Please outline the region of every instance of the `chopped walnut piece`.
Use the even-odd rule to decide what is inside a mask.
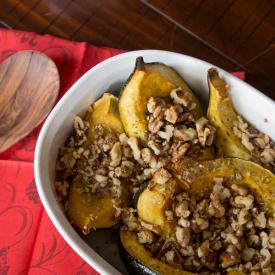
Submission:
[[[269,239],[267,233],[263,231],[259,234],[261,239],[261,244],[263,248],[268,248]]]
[[[175,252],[174,250],[170,250],[165,253],[165,258],[167,263],[173,266],[174,264]]]
[[[158,235],[160,234],[160,230],[159,226],[147,223],[143,221],[141,221],[141,226],[146,229],[153,232]]]
[[[141,230],[141,231],[137,233],[138,237],[138,241],[143,244],[152,244],[154,240],[154,235],[151,231],[147,230]]]
[[[241,141],[244,146],[250,151],[253,151],[255,147],[254,146],[249,140],[249,136],[245,133],[242,133]]]
[[[260,212],[260,214],[256,216],[255,220],[254,221],[255,226],[260,228],[264,228],[266,227],[266,223],[267,221],[265,215],[265,213],[264,212]]]
[[[275,230],[271,231],[268,238],[269,238],[268,242],[268,246],[269,248],[274,250],[275,248],[275,231],[273,231]]]
[[[247,242],[248,246],[257,247],[260,243],[260,239],[258,235],[257,235],[251,234],[253,235],[249,235],[247,238]]]
[[[263,156],[263,162],[266,163],[272,163],[274,161],[275,157],[275,150],[274,150],[270,148],[265,148],[261,155]]]
[[[185,257],[189,256],[193,256],[194,254],[194,250],[192,246],[190,245],[188,246],[186,246],[180,249],[180,251],[181,255]]]
[[[253,139],[253,144],[258,147],[258,148],[263,149],[265,148],[266,144],[263,138],[260,138],[258,137]]]
[[[177,121],[179,114],[182,113],[183,110],[181,106],[177,105],[173,106],[172,106],[165,110],[164,115],[165,120],[173,124],[175,124]]]
[[[133,155],[135,160],[139,160],[140,158],[140,150],[138,140],[136,137],[130,137],[128,140],[128,144],[132,150],[133,151]]]
[[[215,184],[213,188],[213,190],[210,196],[211,199],[214,200],[219,200],[223,201],[231,196],[231,194],[228,188],[225,188],[222,183],[223,179],[218,177],[216,177],[212,180],[214,180]]]
[[[184,247],[188,245],[191,239],[191,232],[189,228],[183,228],[179,226],[176,226],[176,233],[175,231],[177,242],[183,247]]]
[[[246,262],[247,262],[251,261],[255,254],[255,250],[256,249],[252,248],[246,247],[248,248],[243,249],[241,253],[241,259],[245,261]]]
[[[126,134],[125,133],[121,133],[119,136],[119,140],[121,144],[121,145],[126,146],[128,145],[128,138]]]
[[[238,223],[241,225],[243,225],[247,223],[250,219],[251,218],[249,213],[247,209],[243,208],[242,210],[241,208],[238,218]]]
[[[110,164],[111,166],[115,167],[119,165],[121,160],[122,155],[121,152],[121,146],[119,142],[116,142],[112,148],[110,152],[111,161]]]
[[[123,219],[124,224],[126,224],[128,229],[131,231],[134,231],[139,230],[140,226],[140,225],[137,218],[135,216],[131,211],[128,216],[127,214]]]
[[[263,268],[267,267],[270,263],[271,257],[271,255],[268,249],[267,249],[264,248],[260,250],[260,254],[264,257],[261,258],[263,258],[261,262],[261,267]]]
[[[152,151],[148,148],[143,148],[141,151],[141,156],[145,163],[148,163],[146,164],[150,163],[151,159],[152,161],[153,156]]]
[[[157,132],[158,134],[161,138],[167,140],[165,141],[169,141],[172,138],[174,129],[175,128],[171,125],[165,125],[165,130],[163,131],[159,131]]]
[[[202,117],[198,119],[195,124],[196,126],[197,133],[201,146],[205,147],[207,144],[207,146],[211,146],[214,140],[215,128],[208,124],[208,119],[204,118],[206,117]]]
[[[172,176],[168,171],[162,168],[160,168],[160,169],[156,171],[153,177],[154,180],[159,184],[165,184]]]
[[[190,127],[190,128],[185,127],[187,126],[182,125],[180,126],[175,127],[174,132],[174,137],[179,139],[183,142],[191,141],[197,138],[197,134],[196,130]]]
[[[208,210],[209,215],[214,217],[219,218],[223,217],[225,213],[225,209],[221,203],[217,200],[214,200],[210,202]]]
[[[151,148],[155,155],[160,155],[161,151],[162,150],[161,145],[157,144],[157,143],[151,140],[147,142],[149,143],[147,144],[149,148]]]
[[[179,87],[171,91],[170,95],[173,100],[176,104],[178,104],[182,105],[189,110],[195,109],[196,105],[193,101],[192,103],[192,97],[189,92],[184,91],[183,89]]]
[[[163,107],[165,106],[165,102],[162,98],[158,98],[150,97],[147,103],[147,109],[149,113],[153,114],[155,111],[157,107]]]
[[[178,224],[183,227],[190,227],[190,221],[187,219],[182,217],[178,220]]]
[[[271,229],[275,229],[275,217],[270,217],[268,220],[268,225]]]
[[[252,195],[249,195],[245,196],[236,196],[234,202],[235,200],[235,203],[241,207],[245,207],[246,209],[250,209],[253,207],[254,197]]]
[[[176,149],[172,152],[172,162],[174,162],[174,163],[178,161],[183,158],[184,158],[184,157],[191,146],[189,143],[185,143],[181,145]]]
[[[159,132],[161,128],[164,124],[164,122],[157,117],[151,117],[148,122],[148,129],[151,133],[155,134]]]
[[[81,117],[80,116],[76,116],[74,119],[74,126],[75,130],[81,129],[79,130],[84,130],[85,126],[85,125]]]
[[[184,200],[185,201],[181,201],[176,204],[175,209],[174,211],[177,217],[180,217],[187,218],[190,214],[191,213],[189,209],[188,208],[188,201]]]
[[[240,263],[240,258],[239,254],[237,250],[234,245],[229,245],[226,250],[220,257],[221,262],[221,266],[224,268],[228,268],[229,267],[237,264]]]
[[[208,228],[209,226],[209,221],[206,219],[200,217],[196,217],[195,220],[200,230],[204,230]]]
[[[209,247],[209,241],[207,240],[205,241],[199,246],[197,251],[199,259],[200,258],[208,256],[209,252],[210,252]]]
[[[246,188],[236,184],[234,184],[229,187],[239,195],[244,196],[246,196],[248,192],[248,190]]]

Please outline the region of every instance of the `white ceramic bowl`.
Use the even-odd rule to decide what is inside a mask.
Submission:
[[[36,183],[41,200],[50,218],[60,233],[73,249],[89,264],[102,274],[115,274],[126,273],[125,267],[120,260],[117,252],[116,239],[108,230],[91,233],[89,237],[83,238],[74,230],[59,207],[55,199],[55,195],[53,184],[55,177],[55,164],[57,157],[59,147],[63,144],[72,130],[73,120],[75,116],[83,111],[106,91],[118,91],[124,81],[128,78],[134,67],[136,57],[140,56],[144,57],[145,62],[162,62],[176,69],[183,77],[206,107],[208,97],[207,70],[213,65],[195,58],[180,54],[171,52],[152,50],[142,50],[125,53],[111,58],[99,64],[91,69],[76,82],[58,103],[48,117],[40,133],[36,147],[35,156],[35,177]],[[275,140],[275,103],[270,99],[249,85],[228,73],[220,69],[220,72],[230,86],[231,93],[234,105],[238,112],[251,122],[260,130],[268,134]]]

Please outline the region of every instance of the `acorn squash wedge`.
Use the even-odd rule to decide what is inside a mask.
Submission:
[[[158,274],[189,275],[198,274],[196,273],[192,273],[178,269],[167,264],[159,260],[154,258],[150,251],[147,250],[143,245],[139,243],[136,233],[128,231],[121,227],[119,233],[119,249],[121,257],[127,268],[131,274],[136,274],[153,275]]]
[[[171,205],[172,200],[173,196],[179,192],[180,188],[178,184],[174,179],[170,179],[167,183],[163,184],[157,184],[152,180],[144,189],[143,187],[137,199],[136,206],[138,217],[142,220],[153,225],[158,226],[161,231],[161,235],[165,238],[170,238],[174,236],[175,222],[171,222],[166,219],[165,211],[168,210]]]
[[[229,98],[228,88],[225,81],[220,77],[217,70],[212,67],[208,72],[208,82],[210,93],[209,103],[208,110],[208,117],[210,121],[216,128],[216,134],[215,143],[218,149],[218,156],[232,156],[242,158],[248,160],[252,158],[251,153],[245,147],[241,142],[241,141],[233,132],[233,124],[237,119],[237,114],[233,107],[230,97]]]
[[[143,58],[139,56],[136,61],[136,65],[134,71],[126,83],[122,90],[119,102],[119,110],[122,122],[126,133],[130,136],[135,136],[146,142],[148,134],[148,130],[146,118],[146,110],[147,102],[150,97],[165,97],[169,96],[172,90],[180,86],[191,95],[196,105],[195,111],[200,117],[203,112],[200,103],[185,82],[172,68],[160,63],[144,63]]]
[[[235,184],[246,187],[254,192],[258,201],[264,203],[264,204],[271,215],[275,214],[275,176],[273,173],[254,162],[236,158],[218,158],[220,159],[198,161],[187,159],[181,161],[174,165],[174,175],[179,181],[184,182],[186,186],[189,186],[190,194],[198,198],[203,198],[204,196],[208,196],[213,188],[214,182],[213,178],[220,177],[228,178],[227,185]]]
[[[208,72],[208,82],[210,94],[208,110],[208,118],[212,124],[212,125],[216,127],[216,136],[214,142],[218,150],[217,153],[219,157],[225,156],[226,157],[236,157],[257,162],[274,173],[275,169],[271,164],[261,162],[261,155],[260,151],[256,150],[249,151],[244,145],[239,137],[235,135],[233,129],[235,124],[238,120],[238,115],[234,108],[228,91],[228,87],[224,80],[220,77],[217,70],[212,67]],[[253,126],[251,125],[248,127],[253,128]]]
[[[87,121],[91,124],[87,132],[87,133],[88,140],[91,140],[93,135],[93,126],[100,124],[102,124],[114,131],[120,133],[124,132],[123,126],[120,117],[118,107],[118,98],[113,95],[109,93],[104,93],[102,97],[96,101],[93,105],[93,111],[91,112],[87,112],[85,119]]]
[[[112,199],[113,196],[111,192],[107,192],[104,196],[99,196],[96,194],[88,194],[81,191],[83,185],[81,175],[79,175],[74,178],[70,187],[68,200],[67,213],[70,220],[76,227],[82,230],[85,234],[89,233],[91,229],[105,228],[109,228],[117,224],[119,222],[115,218],[115,210],[113,206]],[[107,131],[112,131],[120,133],[123,132],[123,127],[119,117],[118,106],[118,99],[111,94],[105,93],[100,99],[93,104],[93,111],[86,114],[86,119],[91,124],[87,132],[88,138],[88,142],[91,142],[93,138],[93,134],[94,126],[100,124],[104,125]],[[128,191],[123,186],[123,199],[128,200]],[[80,158],[77,165],[83,165]]]

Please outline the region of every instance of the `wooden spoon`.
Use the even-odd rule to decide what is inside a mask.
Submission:
[[[58,71],[54,62],[44,54],[32,51],[22,51],[13,55],[4,61],[0,66],[0,152],[4,151],[31,132],[46,116],[52,108],[59,92],[60,82]]]

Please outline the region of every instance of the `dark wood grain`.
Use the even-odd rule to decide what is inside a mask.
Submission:
[[[59,75],[56,67],[53,61],[44,55],[31,51],[22,51],[13,55],[4,61],[0,66],[0,110],[0,152],[5,150],[32,131],[45,117],[52,108],[59,92]]]
[[[86,42],[101,46],[105,46],[121,48],[128,50],[151,48],[174,51],[194,56],[210,62],[227,70],[244,70],[247,76],[245,80],[271,97],[275,99],[274,56],[274,31],[275,19],[274,12],[275,0],[211,0],[207,1],[199,0],[99,0],[95,1],[83,0],[2,0],[0,6],[0,24],[18,29],[34,31],[42,34],[49,33],[63,38]]]

